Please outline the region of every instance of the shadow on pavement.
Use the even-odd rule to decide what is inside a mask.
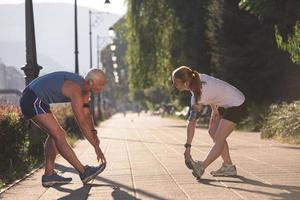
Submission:
[[[141,200],[131,195],[126,192],[121,190],[120,188],[116,188],[112,193],[113,194],[111,194],[114,200]]]
[[[117,188],[123,188],[129,191],[135,192],[140,194],[144,194],[143,195],[157,200],[166,200],[166,198],[162,197],[161,197],[157,195],[141,189],[135,189],[129,186],[113,181],[112,180],[101,177],[98,176],[95,180],[101,181],[109,184],[116,185],[119,187]],[[135,200],[137,200],[138,199],[134,197]],[[121,193],[122,194],[124,191],[121,192]],[[112,195],[114,198],[113,194],[112,192]],[[116,194],[118,194],[117,191]],[[120,200],[122,199],[123,200],[121,197]]]
[[[87,184],[80,188],[75,190],[70,189],[62,187],[62,185],[57,185],[52,188],[54,188],[62,192],[69,193],[68,195],[59,199],[60,200],[64,200],[83,199],[87,199],[87,198],[92,187],[111,187],[113,190],[112,194],[111,194],[114,200],[140,200],[123,190],[122,189],[122,188],[127,190],[128,191],[139,193],[144,195],[145,196],[158,200],[166,200],[166,198],[156,195],[144,190],[139,189],[135,189],[131,187],[112,180],[108,179],[98,176],[95,180],[97,180],[105,183],[107,184]],[[60,164],[56,164],[55,167],[58,170],[64,172],[69,172],[73,173],[78,174],[76,170],[71,167],[68,167]]]
[[[69,193],[68,195],[58,199],[61,200],[65,200],[82,199],[86,199],[88,196],[90,190],[92,186],[88,185],[84,185],[84,186],[78,189],[74,190],[62,187],[61,185],[53,186],[53,188],[57,190],[65,193]]]
[[[300,186],[286,185],[273,184],[269,184],[256,180],[244,177],[245,176],[241,176],[237,175],[239,176],[229,177],[233,179],[231,180],[221,180],[205,179],[201,179],[197,181],[200,183],[210,185],[217,187],[228,188],[230,189],[243,191],[262,194],[272,197],[274,197],[278,200],[282,199],[283,200],[289,199],[290,200],[299,200],[300,194]],[[276,194],[262,190],[252,190],[243,188],[213,184],[213,182],[217,182],[232,183],[246,184],[258,186],[266,188],[282,190],[281,194]]]

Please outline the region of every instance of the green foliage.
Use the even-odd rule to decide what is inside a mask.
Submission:
[[[178,110],[189,104],[189,94],[171,90],[170,72],[176,67],[183,65],[189,66],[201,73],[207,73],[230,83],[242,91],[251,102],[250,115],[246,122],[252,130],[259,130],[262,126],[266,106],[273,102],[292,101],[300,98],[300,66],[296,64],[299,59],[299,27],[300,5],[300,0],[247,0],[220,1],[208,0],[174,1],[168,0],[157,1],[153,0],[146,1],[128,0],[128,11],[126,16],[127,40],[126,61],[128,65],[128,81],[131,97],[138,97],[137,91],[145,92],[151,88],[163,88],[169,91],[169,99]],[[142,96],[153,104],[159,100]]]
[[[273,104],[270,108],[270,110],[265,120],[265,122],[262,129],[262,138],[271,138],[288,139],[290,142],[300,144],[300,125],[299,121],[300,117],[300,101],[296,101],[290,104],[286,103],[279,104]]]
[[[282,50],[288,51],[291,55],[291,60],[295,63],[299,64],[300,46],[299,48],[300,35],[299,27],[300,11],[300,2],[297,0],[245,0],[240,1],[240,7],[245,10],[258,17],[260,21],[269,23],[268,25],[275,29],[275,38],[278,45]]]
[[[172,42],[172,38],[175,31],[176,24],[176,20],[171,9],[169,9],[165,0],[161,1],[136,1],[132,0],[128,2],[128,11],[126,17],[126,21],[129,32],[127,37],[128,47],[126,54],[126,58],[129,68],[129,88],[131,93],[139,89],[145,89],[153,86],[157,86],[159,87],[168,85],[170,81],[171,66],[170,59],[170,53]]]
[[[280,34],[276,25],[275,27],[275,31],[276,41],[279,47],[285,51],[287,51],[289,52],[291,56],[291,60],[295,63],[299,65],[300,65],[300,21],[297,21],[297,22],[294,28],[294,33],[292,36],[288,36],[288,38],[287,42],[284,42],[284,40],[282,36]]]

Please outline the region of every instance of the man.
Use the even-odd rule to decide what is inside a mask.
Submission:
[[[73,179],[62,177],[55,173],[54,168],[54,164],[57,153],[59,153],[78,171],[81,179],[84,184],[95,178],[100,173],[105,169],[106,164],[106,160],[99,146],[100,142],[97,135],[89,108],[89,100],[91,92],[97,95],[104,88],[106,79],[105,73],[101,70],[97,69],[92,69],[87,74],[85,78],[73,73],[60,71],[48,74],[40,77],[32,81],[24,90],[20,102],[22,112],[25,118],[32,121],[41,129],[48,134],[44,147],[45,159],[45,173],[42,177],[42,185],[48,187],[58,183],[68,183]],[[85,166],[81,163],[68,143],[66,139],[66,131],[61,127],[56,118],[51,112],[49,104],[56,103],[62,103],[64,102],[71,102],[72,109],[78,124],[82,132],[86,138],[94,148],[99,162],[100,158],[102,163],[98,167]]]

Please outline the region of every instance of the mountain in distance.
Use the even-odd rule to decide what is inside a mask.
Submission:
[[[43,67],[41,74],[47,73],[60,70],[70,71],[74,72],[74,65],[75,61],[74,54],[74,5],[62,3],[36,3],[33,5],[34,13],[34,17],[37,52],[37,60],[39,65]],[[12,5],[0,5],[0,59],[4,64],[21,68],[26,63],[25,50],[25,4],[14,4]],[[79,68],[80,74],[86,73],[90,66],[89,19],[89,8],[78,6],[78,39],[79,61]],[[104,47],[112,41],[109,37],[108,30],[113,24],[119,20],[121,16],[109,13],[98,12],[97,10],[91,10],[95,13],[92,16],[93,28],[92,26],[93,65],[95,68],[97,57],[96,49],[97,43],[97,34],[101,40],[99,41],[100,49]]]

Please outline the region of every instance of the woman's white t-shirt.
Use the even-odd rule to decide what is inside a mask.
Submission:
[[[202,93],[200,99],[200,103],[205,105],[212,104],[225,108],[242,105],[245,100],[245,97],[242,92],[238,90],[238,89],[226,82],[208,75],[204,74],[199,74],[201,82],[205,82],[203,83],[202,84]],[[190,92],[192,93],[191,102],[192,107],[195,103],[195,97],[193,93],[194,92]]]

